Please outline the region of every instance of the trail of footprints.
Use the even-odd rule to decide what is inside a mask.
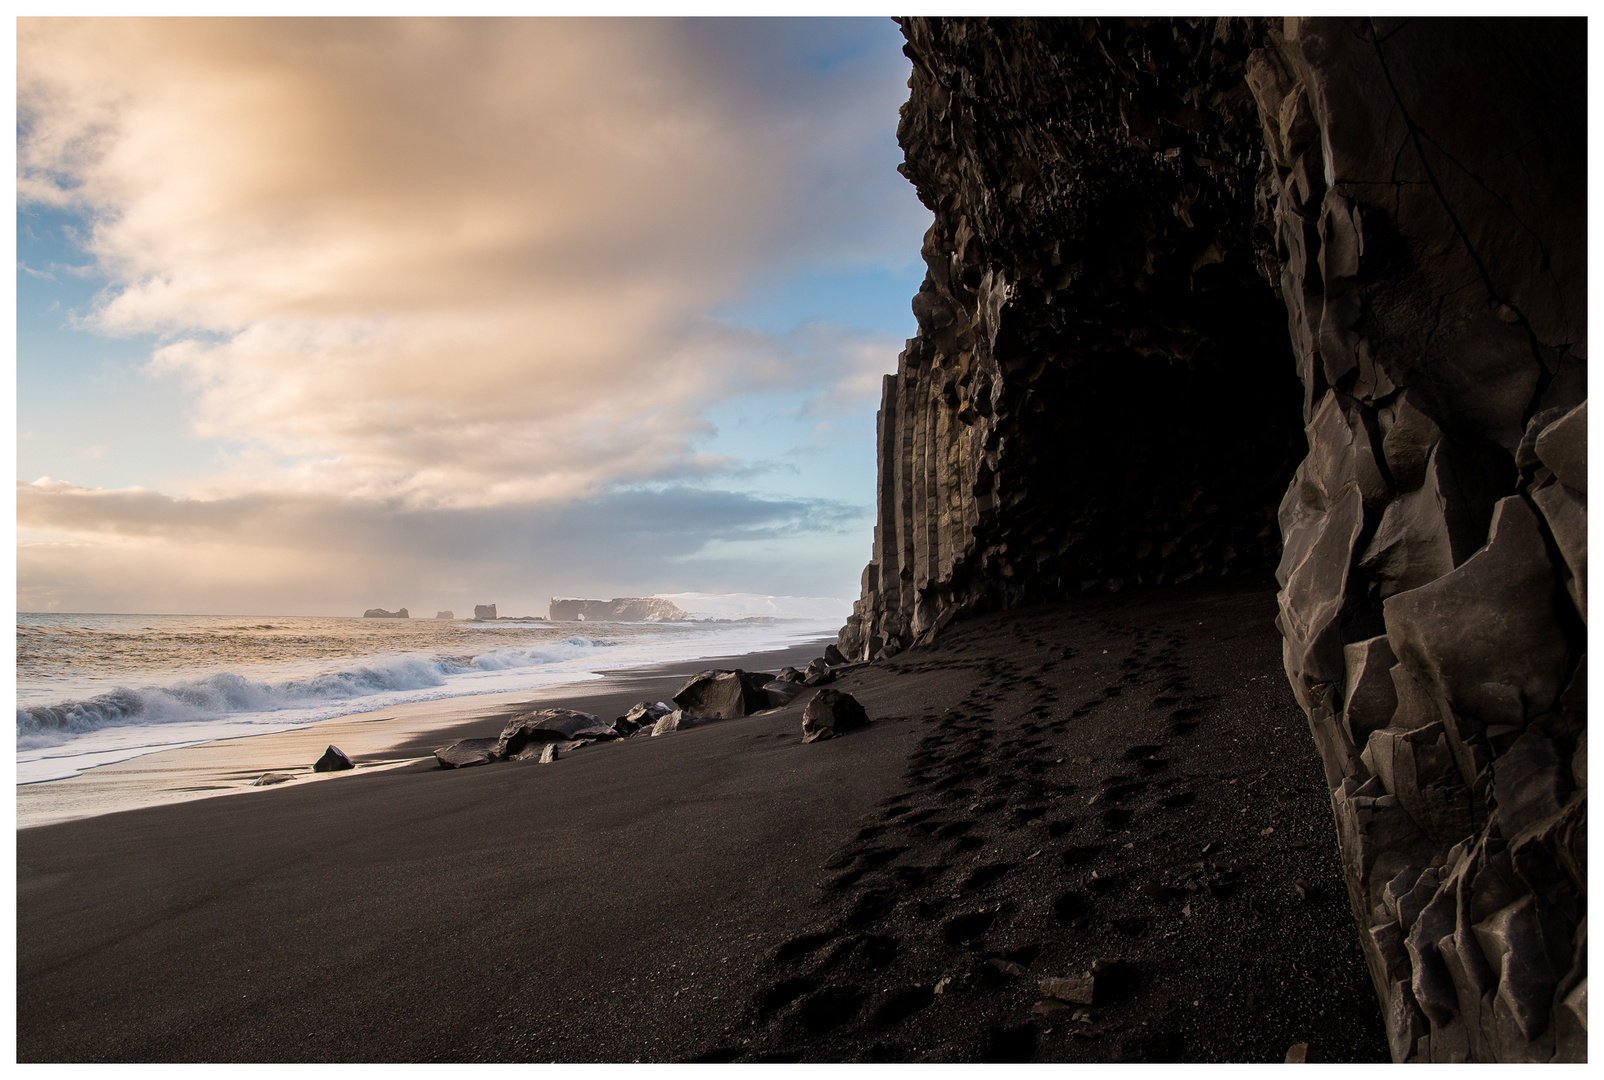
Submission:
[[[745,1040],[707,1050],[697,1061],[796,1061],[811,1040],[842,1036],[867,1059],[898,1060],[910,1051],[897,1035],[944,993],[983,993],[1058,971],[1027,971],[1051,938],[1085,928],[1116,895],[1127,910],[1132,891],[1158,903],[1175,898],[1169,887],[1152,881],[1137,886],[1109,867],[1119,831],[1137,816],[1188,806],[1195,796],[1180,777],[1170,777],[1169,741],[1191,735],[1209,699],[1191,692],[1183,665],[1175,661],[1176,634],[1151,648],[1145,631],[1104,624],[1109,637],[1135,636],[1120,680],[1071,708],[1039,674],[1078,657],[1074,650],[1028,636],[1025,642],[1054,658],[1026,669],[1007,659],[985,658],[971,664],[976,683],[957,707],[918,718],[933,729],[906,758],[905,790],[890,796],[823,868],[819,928],[785,942],[765,962],[771,979],[752,1006]],[[1072,733],[1128,687],[1167,675],[1146,707],[1155,720],[1155,740],[1128,746],[1093,789],[1071,781],[1080,743]],[[994,1025],[972,1055],[982,1060],[1025,1060],[1034,1049],[1035,1027],[1017,1022]],[[1003,885],[1028,862],[1033,876],[1029,894],[1051,896],[1049,922],[1025,917]],[[1146,916],[1108,911],[1106,921],[1126,936],[1139,937],[1149,930]],[[1012,697],[1031,704],[1007,719],[999,718],[999,703]],[[903,664],[904,671],[928,670],[932,664]]]

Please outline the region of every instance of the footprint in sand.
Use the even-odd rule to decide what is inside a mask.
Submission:
[[[892,989],[884,995],[882,1003],[877,1007],[871,1021],[872,1025],[879,1028],[889,1027],[932,1004],[935,997],[933,987],[920,985],[906,985]]]
[[[1197,727],[1196,717],[1200,716],[1203,710],[1199,708],[1188,707],[1174,710],[1169,714],[1171,731],[1177,735],[1187,735]]]
[[[982,910],[960,915],[948,920],[942,927],[942,936],[947,945],[956,946],[981,937],[992,925],[996,917],[996,912]]]

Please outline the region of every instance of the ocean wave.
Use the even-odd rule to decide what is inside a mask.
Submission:
[[[133,688],[119,687],[86,700],[17,708],[17,748],[21,750],[57,746],[75,737],[113,727],[155,725],[302,708],[392,692],[426,689],[445,685],[450,678],[479,672],[505,671],[577,659],[613,643],[571,638],[537,645],[500,647],[469,657],[439,658],[414,655],[392,656],[346,669],[272,682],[250,679],[235,673],[224,672],[162,686]]]

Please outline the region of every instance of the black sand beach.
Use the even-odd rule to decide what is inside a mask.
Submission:
[[[18,838],[18,1058],[23,1061],[1281,1061],[1293,1043],[1307,1043],[1326,1061],[1386,1061],[1383,1029],[1347,907],[1319,761],[1281,670],[1271,585],[1192,585],[985,616],[951,627],[939,645],[844,674],[835,685],[861,699],[874,723],[833,741],[800,744],[801,698],[787,709],[655,738],[587,746],[548,766],[523,761],[449,772],[423,762],[403,769],[25,829]],[[1102,959],[1099,999],[1088,1009],[1037,1009],[1039,978],[1081,975]],[[678,680],[663,674],[575,704],[601,714],[673,692]],[[489,716],[452,736],[496,734],[501,720]]]

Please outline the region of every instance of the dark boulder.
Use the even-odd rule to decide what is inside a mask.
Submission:
[[[839,691],[824,689],[815,694],[805,708],[803,718],[804,743],[830,738],[836,735],[869,724],[869,719],[862,705],[850,695]]]
[[[822,659],[815,659],[809,663],[802,681],[804,686],[822,686],[834,681],[835,675],[830,669],[829,665]]]
[[[347,770],[355,768],[354,762],[342,751],[337,747],[331,744],[327,748],[324,753],[313,766],[315,772],[326,772]]]
[[[777,676],[777,680],[801,684],[805,677],[804,673],[792,666],[783,667]]]
[[[629,736],[644,728],[650,728],[658,720],[674,711],[674,707],[665,701],[653,702],[640,702],[630,708],[625,714],[614,721],[613,728],[621,736]]]
[[[768,675],[749,673],[738,670],[705,670],[682,685],[672,699],[683,711],[726,719],[743,717],[768,707],[768,699],[761,687],[770,680]]]
[[[641,729],[655,736],[698,726],[721,717],[714,715],[696,713],[688,710],[676,710],[658,719],[650,729]]]
[[[500,740],[492,738],[479,738],[477,739],[462,739],[437,749],[433,753],[442,768],[460,768],[486,764],[496,760],[496,749]]]
[[[537,710],[514,719],[505,726],[496,747],[496,758],[505,759],[513,757],[531,743],[555,743],[584,738],[595,739],[613,739],[619,737],[619,732],[593,714],[566,709],[555,708]]]
[[[823,656],[824,661],[828,664],[832,666],[848,663],[847,659],[840,651],[836,645],[832,643],[826,646]]]

